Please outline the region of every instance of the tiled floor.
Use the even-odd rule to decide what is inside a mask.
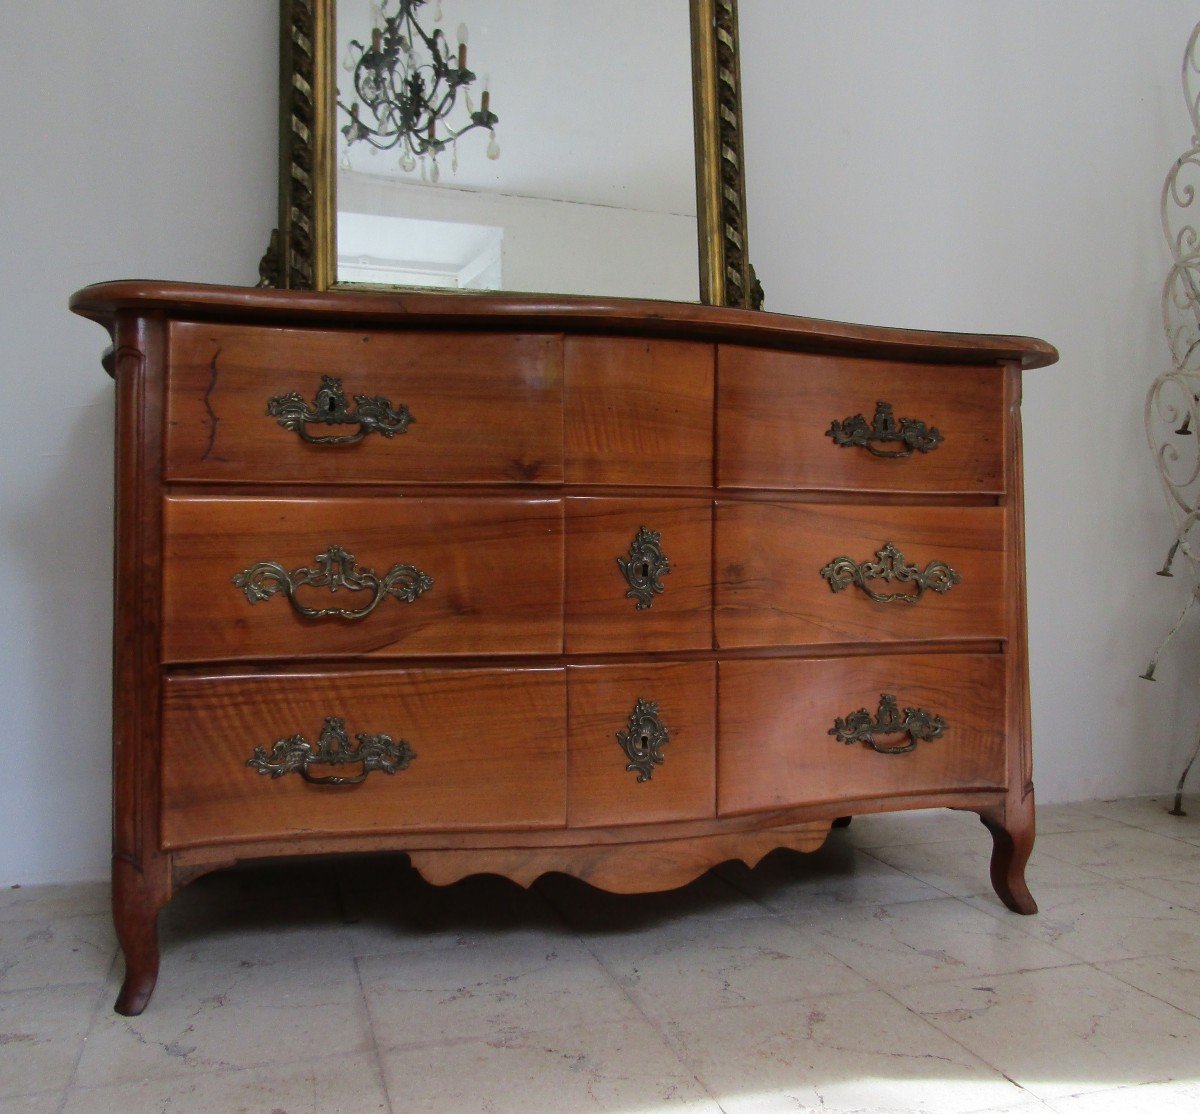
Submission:
[[[553,875],[528,892],[491,877],[435,890],[393,859],[274,866],[209,876],[184,891],[162,915],[163,964],[156,996],[142,1018],[124,1019],[110,1011],[121,971],[103,885],[0,891],[0,1109],[15,1111],[391,1112],[650,1113],[661,1111],[1003,1111],[1099,1114],[1200,1111],[1200,800],[1185,820],[1166,815],[1161,799],[1044,807],[1029,881],[1043,912],[1027,919],[1005,911],[986,884],[989,837],[973,815],[941,812],[858,818],[814,856],[778,852],[753,871],[730,864],[674,894],[618,898]]]

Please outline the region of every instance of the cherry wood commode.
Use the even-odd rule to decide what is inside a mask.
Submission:
[[[1054,348],[1035,340],[878,329],[695,305],[563,298],[316,293],[125,282],[85,288],[70,304],[111,331],[117,414],[113,909],[127,971],[116,1009],[133,1015],[145,1008],[158,974],[157,913],[177,889],[203,873],[253,857],[400,850],[435,884],[489,871],[526,883],[557,870],[617,892],[671,889],[729,858],[753,864],[775,847],[816,850],[839,817],[936,805],[976,811],[993,835],[992,885],[1012,910],[1036,911],[1023,877],[1034,836],[1027,674],[1019,405],[1022,370],[1054,362]]]

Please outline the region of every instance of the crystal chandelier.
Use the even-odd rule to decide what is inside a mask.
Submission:
[[[350,119],[341,129],[347,143],[339,165],[350,170],[349,148],[361,141],[378,150],[400,149],[399,166],[406,174],[420,166],[422,180],[439,181],[439,157],[450,147],[452,170],[457,171],[457,139],[468,131],[484,127],[491,133],[486,156],[496,160],[500,153],[494,130],[499,118],[490,110],[490,92],[485,83],[479,108],[475,108],[469,88],[477,77],[467,67],[467,27],[459,24],[457,51],[452,51],[446,34],[437,26],[428,34],[417,20],[417,13],[429,0],[377,0],[371,4],[374,21],[370,46],[350,40],[342,65],[353,77],[356,99],[347,104],[339,98],[338,105]],[[457,128],[451,120],[462,89],[466,118]],[[441,18],[441,0],[436,0],[435,23]],[[388,8],[395,2],[396,14],[388,15]],[[369,118],[360,107],[360,101],[369,111]]]

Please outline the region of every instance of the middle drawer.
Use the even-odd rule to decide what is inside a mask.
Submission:
[[[717,502],[715,538],[715,635],[719,648],[890,641],[1005,637],[1006,592],[1003,547],[1004,511],[997,507],[881,506],[763,502]]]
[[[167,497],[164,510],[163,660],[167,663],[370,655],[383,656],[560,653],[562,644],[563,580],[562,500],[553,499],[483,498],[406,498],[282,499]]]

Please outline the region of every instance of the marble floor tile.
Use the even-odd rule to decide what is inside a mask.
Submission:
[[[1171,954],[1179,950],[1200,947],[1200,913],[1159,899],[1127,885],[1098,879],[1093,883],[1034,887],[1034,894],[1039,906],[1038,915],[1014,918],[988,895],[964,899],[974,906],[992,913],[1033,936],[1055,946],[1074,957],[1093,963],[1142,956]]]
[[[530,933],[473,946],[400,956],[366,957],[356,961],[379,1048],[388,1050],[460,1039],[506,1039],[537,1031],[637,1017],[635,1006],[591,953],[574,938]]]
[[[1092,814],[1169,837],[1195,843],[1200,842],[1200,795],[1185,795],[1183,805],[1184,817],[1171,815],[1170,811],[1175,803],[1173,795],[1090,802],[1080,806],[1087,809]]]
[[[44,920],[93,915],[111,916],[111,888],[107,882],[55,884],[35,886],[12,886],[0,889],[0,921],[19,920]]]
[[[948,898],[878,907],[854,907],[835,916],[818,916],[797,922],[820,935],[815,942],[879,986],[889,987],[1050,967],[1074,962],[1069,955],[1023,932],[1006,919],[986,914],[958,899]]]
[[[369,1025],[353,960],[323,950],[294,956],[292,962],[260,963],[244,960],[222,963],[210,957],[190,961],[170,952],[163,958],[157,993],[140,1017],[123,1018],[110,1010],[120,984],[117,977],[110,981],[104,1003],[87,1038],[73,1085],[88,1088],[180,1077],[306,1060],[318,1049],[323,1056],[364,1054],[370,1047]]]
[[[1172,905],[1200,913],[1200,869],[1194,877],[1164,878],[1135,878],[1126,880],[1124,884],[1139,891],[1160,899]]]
[[[1094,968],[1080,965],[957,981],[911,985],[894,992],[913,1011],[1036,1096],[1046,1101],[1143,1082],[1195,1080],[1200,1069],[1200,1021]]]
[[[632,933],[593,938],[587,941],[591,949],[646,1015],[657,1022],[731,1006],[868,990],[871,984],[825,950],[796,924],[774,917],[704,922],[693,921]]]
[[[184,1079],[155,1079],[114,1086],[69,1091],[62,1114],[137,1114],[144,1111],[161,1111],[170,1114],[282,1114],[289,1111],[328,1114],[368,1114],[389,1111],[383,1080],[374,1053],[325,1058],[319,1048],[307,1057],[284,1065],[199,1073]]]
[[[982,838],[871,849],[869,853],[888,865],[928,884],[943,893],[961,897],[985,893],[991,895],[997,908],[1003,908],[990,883],[991,837],[981,829]],[[1044,852],[1039,841],[1026,868],[1026,880],[1036,899],[1038,886],[1104,880],[1101,876],[1075,865],[1055,859]]]
[[[758,1114],[815,1109],[826,1113],[920,1111],[926,1114],[955,1114],[1009,1107],[1029,1097],[987,1063],[925,1023],[881,990],[802,1002],[779,1002],[706,1012],[674,1019],[666,1029],[668,1039],[727,1114]]]
[[[65,1100],[63,1091],[49,1091],[0,1099],[0,1114],[60,1114]]]
[[[1096,965],[1102,970],[1140,990],[1174,1006],[1200,1019],[1200,941],[1190,947],[1173,953],[1149,956]],[[1196,1076],[1200,1082],[1200,1065]]]
[[[861,850],[845,842],[831,842],[818,851],[808,855],[784,849],[773,853],[751,870],[740,864],[727,864],[716,871],[720,876],[771,910],[777,912],[791,912],[819,907],[861,903],[889,904],[944,896],[935,887],[881,861],[874,853]]]
[[[116,938],[110,914],[75,917],[0,921],[0,992],[49,986],[103,981],[111,968],[117,952]]]
[[[69,1082],[80,1054],[89,1025],[100,1003],[101,986],[97,984],[79,985],[0,993],[0,1100],[12,1100],[12,1109],[19,1108],[14,1096],[51,1091],[60,1092]],[[29,1102],[31,1107],[39,1106],[40,1097]]]
[[[383,1053],[384,1072],[393,1109],[403,1112],[517,1114],[574,1114],[587,1111],[633,1114],[644,1112],[688,1111],[697,1114],[721,1114],[721,1110],[647,1022],[633,1016],[619,1023],[562,1026],[540,1033],[515,1032],[489,1039],[450,1043],[433,1049],[399,1049]]]
[[[1193,1114],[1200,1109],[1200,1083],[1192,1082],[1152,1083],[1056,1099],[1047,1105],[1054,1114]]]
[[[1132,826],[1101,831],[1053,834],[1038,837],[1037,847],[1043,854],[1075,865],[1099,875],[1121,881],[1143,878],[1193,878],[1200,869],[1200,846]]]

